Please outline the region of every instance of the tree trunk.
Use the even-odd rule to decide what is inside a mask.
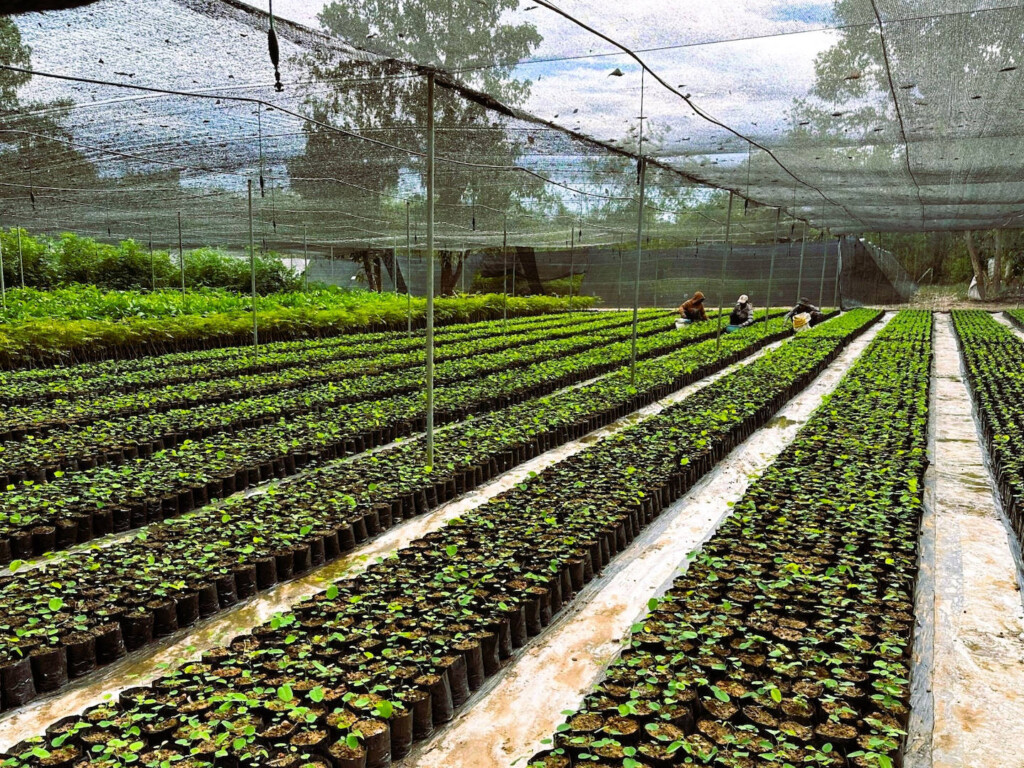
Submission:
[[[362,260],[364,272],[367,282],[367,288],[371,291],[380,292],[379,284],[380,274],[380,266],[377,256],[369,251],[365,251],[362,255]]]
[[[439,253],[441,260],[441,295],[446,296],[454,295],[459,278],[461,274],[462,264],[461,254],[449,251],[444,251]]]
[[[401,294],[407,293],[407,286],[405,278],[400,265],[400,259],[391,251],[386,251],[382,259],[385,267],[391,279],[393,284],[397,286],[396,291]]]
[[[993,298],[997,298],[1002,292],[1002,280],[1003,272],[1002,268],[1003,256],[1002,230],[996,229],[994,233],[995,243],[995,248],[994,271],[992,286],[992,292]]]
[[[965,241],[970,257],[974,274],[982,301],[987,299],[987,276],[979,253],[974,240],[972,231],[968,230],[965,233]]]
[[[528,247],[523,248],[517,248],[517,257],[516,261],[520,271],[519,273],[526,279],[528,286],[528,293],[534,295],[544,295],[545,292],[540,277],[536,257],[535,249]],[[524,295],[520,290],[520,295]]]

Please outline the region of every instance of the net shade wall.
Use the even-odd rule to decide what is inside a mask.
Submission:
[[[708,306],[717,306],[721,294],[723,306],[731,306],[740,294],[747,294],[757,306],[791,306],[802,296],[830,307],[837,296],[836,279],[840,280],[841,294],[845,306],[903,303],[911,298],[918,288],[908,279],[894,281],[875,257],[888,255],[854,238],[844,239],[841,265],[836,241],[806,243],[801,273],[800,241],[729,248],[724,292],[720,281],[721,259],[727,252],[723,244],[680,248],[656,248],[643,252],[640,305],[674,308],[698,289],[708,297]],[[602,247],[582,246],[571,255],[565,251],[528,248],[510,248],[506,257],[494,251],[451,254],[464,261],[466,289],[500,288],[506,268],[510,287],[514,268],[518,294],[551,292],[552,281],[565,281],[574,273],[579,284],[573,294],[598,297],[603,307],[629,306],[632,300],[636,250]],[[329,259],[317,258],[310,262],[310,280],[339,286],[368,285],[361,256],[380,259],[389,251],[367,251],[336,254],[333,267]],[[401,277],[397,281],[385,265],[381,265],[382,291],[396,291],[399,283],[407,284],[415,297],[426,295],[426,266],[423,252],[413,252],[410,266],[403,251],[398,253]],[[441,292],[441,277],[435,275],[435,292]],[[567,282],[560,282],[560,293],[567,294]],[[457,290],[464,284],[458,279]]]

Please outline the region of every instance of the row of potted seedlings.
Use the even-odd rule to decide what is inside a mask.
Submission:
[[[123,530],[123,522],[139,515],[131,510],[162,500],[168,514],[183,513],[213,497],[219,497],[268,479],[288,475],[310,462],[354,454],[423,429],[425,411],[424,394],[416,392],[349,404],[313,406],[291,412],[286,418],[195,438],[188,434],[178,435],[174,449],[165,448],[164,439],[131,447],[130,461],[114,465],[93,466],[92,460],[72,473],[56,472],[51,482],[26,482],[0,495],[0,560],[21,559],[90,540],[95,536]],[[631,344],[623,341],[519,369],[512,367],[475,379],[438,387],[435,391],[435,423],[444,424],[525,401],[613,370],[630,359]],[[683,331],[672,331],[638,339],[638,357],[654,357],[692,344]]]
[[[688,555],[686,569],[662,596],[649,600],[649,612],[635,624],[621,654],[577,710],[569,713],[542,751],[526,764],[531,768],[657,768],[687,765],[751,768],[755,766],[849,766],[853,768],[890,768],[900,765],[909,712],[909,676],[914,627],[913,605],[927,438],[931,315],[925,312],[902,312],[886,327],[770,468],[751,485],[728,519],[702,548]]]
[[[210,352],[163,356],[183,359],[170,365],[163,357],[142,358],[123,362],[132,370],[120,370],[112,363],[86,364],[66,371],[63,376],[34,377],[6,383],[0,401],[7,405],[43,403],[49,400],[80,398],[117,392],[130,392],[232,377],[281,372],[298,367],[314,371],[319,366],[351,359],[371,360],[410,352],[406,365],[423,364],[424,339],[420,336],[385,334],[367,334],[356,336],[304,342],[288,342],[285,349],[262,348],[210,358]],[[437,333],[437,361],[516,346],[533,338],[557,339],[600,328],[610,328],[631,323],[631,315],[623,312],[561,315],[542,323],[510,321],[507,325],[492,321],[462,332]],[[640,317],[645,321],[666,316],[664,312],[646,310]],[[8,374],[8,378],[15,378],[22,371]],[[494,333],[498,326],[503,333]]]
[[[437,434],[435,467],[423,468],[421,439],[349,462],[335,462],[261,494],[149,527],[135,540],[79,553],[7,577],[0,588],[5,646],[0,651],[0,680],[3,684],[3,707],[14,707],[120,656],[125,648],[133,649],[335,557],[395,523],[421,513],[554,446],[583,435],[747,355],[786,332],[763,337],[760,330],[746,329],[723,340],[720,352],[712,340],[639,365],[634,384],[625,370],[587,385],[455,425]],[[878,316],[868,311],[858,311],[817,328],[811,340],[789,342],[797,346],[816,345],[831,351]],[[167,514],[163,502],[144,507],[139,524]]]
[[[398,551],[356,578],[340,580],[313,598],[147,686],[123,691],[116,701],[55,722],[46,733],[13,746],[3,768],[136,762],[145,766],[267,765],[384,768],[442,723],[531,636],[537,635],[579,590],[663,510],[835,358],[846,342],[877,318],[868,311],[835,321],[771,352],[646,421],[602,441],[525,482],[503,496]]]
[[[298,414],[420,391],[423,387],[422,353],[417,352],[344,363],[342,371],[332,371],[329,365],[303,383],[303,374],[316,368],[290,368],[291,382],[286,390],[271,394],[257,393],[225,402],[198,403],[191,407],[150,411],[124,416],[113,415],[97,420],[94,412],[71,401],[60,409],[82,408],[73,421],[51,414],[56,421],[36,422],[23,428],[21,438],[0,442],[0,490],[30,480],[35,483],[51,481],[57,472],[123,461],[137,456],[140,446],[162,449],[184,441],[269,423]],[[578,354],[623,339],[625,330],[600,328],[549,341],[543,334],[520,336],[504,350],[487,353],[476,341],[473,355],[465,354],[467,345],[443,346],[435,372],[436,385],[468,380]],[[662,339],[669,345],[688,341],[692,336],[673,331]],[[639,330],[645,336],[665,329],[658,321],[640,324]],[[237,378],[227,383],[235,391],[244,392],[247,383]],[[41,434],[31,434],[32,430],[44,430],[44,424],[51,425]],[[460,353],[452,359],[449,351]]]
[[[71,424],[87,424],[100,419],[196,406],[200,404],[225,402],[255,395],[281,392],[318,383],[332,383],[355,377],[418,369],[422,377],[424,355],[423,348],[392,353],[362,346],[359,356],[347,356],[336,361],[317,361],[267,373],[232,375],[205,380],[165,383],[152,388],[128,392],[103,390],[80,397],[35,402],[6,408],[0,421],[0,438],[15,440]],[[548,333],[544,329],[515,335],[511,340],[496,332],[489,338],[442,342],[438,362],[454,361],[490,352],[512,354],[516,348],[549,341]],[[620,321],[598,318],[581,325],[584,331],[569,338],[551,339],[551,343],[572,343],[576,337],[603,332],[610,338],[622,338],[628,334]],[[670,318],[645,320],[644,331],[653,333],[673,327]]]
[[[1004,314],[1005,316],[1013,325],[1019,329],[1024,330],[1024,310],[1018,309],[1013,310],[1007,310]]]
[[[242,365],[253,360],[254,349],[247,346],[228,346],[215,348],[120,359],[111,359],[70,365],[0,371],[0,385],[7,388],[52,382],[59,386],[62,382],[106,377],[112,386],[121,377],[145,376],[147,371],[164,370],[171,372],[182,366],[209,366],[215,369],[222,365]],[[412,349],[423,343],[423,331],[421,327],[410,334],[392,331],[359,333],[264,343],[255,351],[258,361],[260,355],[285,355],[304,350],[308,352],[363,344],[396,345],[392,350]],[[555,327],[576,322],[581,313],[559,313],[522,317],[511,317],[502,323],[503,328],[516,332],[530,328]],[[436,339],[467,340],[492,335],[495,320],[486,320],[470,323],[459,323],[435,328]],[[619,317],[628,313],[615,312]]]
[[[1024,442],[1024,342],[986,312],[978,310],[953,311],[953,320],[968,384],[978,417],[985,447],[989,457],[1002,505],[1018,541],[1024,548],[1024,463],[1019,449]]]

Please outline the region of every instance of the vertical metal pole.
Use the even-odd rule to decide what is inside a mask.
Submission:
[[[817,305],[820,309],[823,304],[824,279],[826,270],[827,260],[827,246],[823,241],[823,246],[822,265],[819,288],[819,300]]]
[[[399,264],[397,256],[397,236],[393,236],[392,261],[392,278],[394,290],[396,298],[399,292],[398,289],[397,279],[399,272]]]
[[[837,255],[836,274],[834,284],[833,308],[838,309],[839,307],[839,287],[842,264],[842,237],[837,242]]]
[[[637,245],[637,253],[635,274],[631,340],[630,385],[635,385],[637,342],[638,311],[639,301],[642,255],[643,217],[645,200],[646,180],[646,160],[641,156],[639,160],[639,178],[640,184],[638,204]]]
[[[623,254],[624,234],[620,234],[618,249],[619,263],[617,290],[617,309],[622,309],[622,281],[623,259]]]
[[[716,357],[719,353],[723,322],[723,318],[725,279],[725,275],[729,253],[731,248],[730,244],[731,232],[731,220],[733,204],[733,192],[730,191],[729,197],[725,238],[725,252],[722,259],[722,264],[720,272],[719,304],[718,313],[716,320],[717,324],[716,347]]]
[[[307,226],[304,226],[303,239],[304,263],[304,272],[303,276],[304,280],[304,290],[308,292],[308,272],[309,266],[308,255]]]
[[[412,336],[411,285],[411,274],[412,270],[411,249],[410,205],[410,201],[406,201],[406,208],[407,264],[406,287],[407,285],[407,335]]]
[[[766,334],[771,305],[771,293],[774,274],[775,263],[778,241],[778,232],[781,213],[781,209],[777,207],[777,214],[775,222],[771,255],[769,276],[766,299],[765,300],[765,321],[764,328]]]
[[[2,238],[0,238],[0,305],[6,311],[6,288],[4,272],[4,266],[3,253]]]
[[[503,263],[503,330],[507,328],[507,312],[508,290],[507,246],[507,212],[503,220],[503,243],[502,247]]]
[[[570,250],[570,267],[568,303],[569,311],[572,311],[573,305],[574,262],[575,234],[575,224],[571,225]]]
[[[253,188],[252,180],[248,179],[248,206],[249,228],[250,272],[251,283],[253,350],[255,356],[258,350],[257,290],[256,285],[255,254],[254,226],[253,215]]]
[[[426,465],[432,467],[434,463],[434,300],[434,247],[435,125],[434,104],[435,76],[431,71],[427,76],[427,182],[426,186],[427,198],[426,204],[427,234],[427,271],[426,350],[427,407],[426,422],[427,438]]]
[[[181,212],[179,211],[177,215],[178,229],[179,258],[180,272],[181,288],[183,299],[186,297],[185,276],[185,265],[183,251],[181,217]]]
[[[659,271],[660,261],[659,257],[655,255],[653,258],[654,264],[654,304],[656,308],[659,302],[658,298],[659,276]]]
[[[20,225],[17,229],[18,243],[19,265],[21,288],[25,289],[25,275],[21,233],[21,228]]]
[[[800,254],[798,280],[797,302],[802,298],[802,285],[805,251],[807,230],[807,226],[805,222],[803,229],[803,233]]]

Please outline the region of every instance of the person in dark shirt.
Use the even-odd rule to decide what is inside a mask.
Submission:
[[[807,313],[810,317],[810,324],[812,327],[820,323],[824,320],[824,316],[820,309],[814,305],[806,298],[802,297],[799,301],[786,315],[786,319],[791,320],[798,314]]]
[[[749,300],[748,296],[744,294],[739,297],[736,304],[729,317],[729,328],[730,332],[753,324],[754,320],[754,309]]]

